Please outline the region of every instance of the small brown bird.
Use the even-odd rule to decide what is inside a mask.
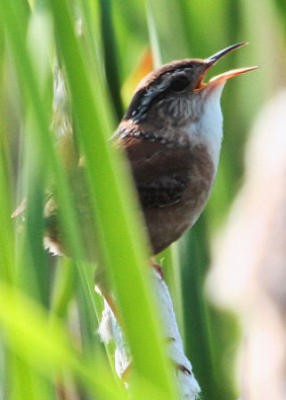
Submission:
[[[257,68],[256,66],[231,70],[213,78],[207,83],[203,82],[205,75],[214,64],[225,55],[247,43],[243,42],[228,47],[205,59],[185,59],[166,64],[149,74],[141,81],[123,118],[113,137],[116,144],[124,148],[129,161],[143,212],[153,254],[159,253],[175,241],[196,222],[207,201],[217,172],[223,132],[223,121],[220,104],[220,99],[224,85],[228,79]],[[45,215],[52,221],[48,226],[46,243],[49,248],[65,252],[55,221],[57,212],[52,198],[46,205]],[[76,202],[83,220],[82,226],[88,226],[90,222],[87,206],[81,207],[82,199],[77,197]],[[80,196],[87,191],[82,188]],[[91,239],[93,248],[96,240]]]
[[[224,85],[228,79],[256,68],[256,66],[232,70],[212,78],[208,83],[203,83],[203,79],[210,68],[225,55],[247,43],[243,42],[228,47],[206,59],[187,59],[171,62],[150,73],[139,84],[127,111],[114,135],[114,139],[126,150],[135,182],[154,254],[159,253],[177,239],[196,222],[208,199],[217,170],[223,132],[223,120],[220,105],[220,99]]]

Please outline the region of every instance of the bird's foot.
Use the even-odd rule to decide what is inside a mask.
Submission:
[[[158,273],[162,280],[164,280],[164,275],[163,270],[161,265],[157,263],[154,257],[151,257],[150,259],[151,263],[151,267]]]

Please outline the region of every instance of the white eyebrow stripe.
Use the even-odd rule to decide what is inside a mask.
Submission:
[[[163,79],[156,84],[150,85],[150,87],[146,89],[145,93],[142,93],[142,98],[138,105],[136,109],[131,112],[131,116],[135,122],[139,122],[144,116],[150,105],[155,98],[160,94],[167,90],[174,78],[181,75],[186,77],[185,70],[179,69],[176,72],[176,70],[171,73],[166,73]]]

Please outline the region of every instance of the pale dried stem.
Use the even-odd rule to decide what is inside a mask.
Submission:
[[[193,374],[191,364],[184,352],[182,339],[178,327],[171,298],[167,285],[159,273],[155,270],[151,268],[151,277],[160,315],[162,331],[166,341],[167,352],[174,365],[174,372],[180,394],[180,399],[185,400],[193,400],[197,399],[200,391],[200,387]],[[132,369],[132,358],[121,328],[108,302],[105,300],[99,331],[101,338],[104,342],[108,342],[113,339],[116,347],[115,352],[115,370],[119,377],[124,380],[129,376],[130,369]]]

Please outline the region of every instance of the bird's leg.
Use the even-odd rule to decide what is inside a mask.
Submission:
[[[99,267],[96,271],[95,276],[95,280],[96,284],[95,288],[97,292],[98,293],[103,296],[106,301],[114,314],[118,322],[119,320],[120,323],[120,317],[113,297],[110,292],[110,290],[107,283],[106,278],[104,271],[100,268]],[[164,280],[164,275],[163,270],[161,265],[157,263],[154,257],[150,257],[150,266],[158,273],[160,277]]]
[[[117,321],[121,321],[113,296],[112,296],[110,288],[107,282],[106,274],[102,268],[97,268],[96,272],[95,273],[95,291],[103,297],[112,311]]]
[[[152,257],[150,258],[151,266],[160,276],[163,281],[164,279],[164,275],[163,270],[161,265],[157,263],[154,257]]]

